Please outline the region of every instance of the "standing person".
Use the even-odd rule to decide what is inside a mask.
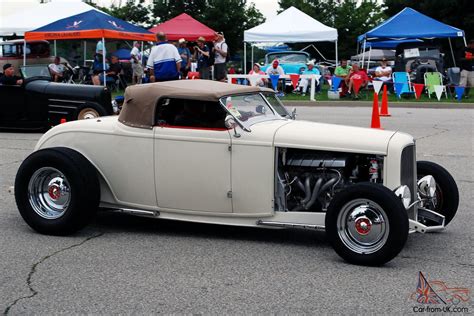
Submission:
[[[50,64],[48,67],[50,71],[53,78],[53,81],[56,82],[62,81],[64,74],[65,69],[64,65],[60,64],[60,57],[58,56],[57,55],[54,59],[54,63]]]
[[[138,41],[134,41],[132,50],[131,50],[130,54],[131,58],[130,60],[132,68],[132,84],[140,84],[142,81],[143,73],[142,56],[141,52],[139,48],[140,47],[140,43]]]
[[[216,37],[214,43],[213,52],[215,53],[214,70],[214,76],[215,80],[220,81],[226,81],[226,77],[227,73],[226,63],[228,51],[228,47],[225,41],[224,36],[222,32],[216,32],[215,35]]]
[[[468,46],[463,49],[461,59],[461,73],[460,86],[465,87],[465,92],[464,94],[466,98],[469,96],[470,88],[474,86],[474,39],[470,40]]]
[[[210,70],[209,61],[209,48],[205,44],[205,40],[203,37],[199,37],[197,41],[198,46],[195,46],[195,50],[197,63],[197,71],[198,69],[200,75],[200,79],[210,79],[209,68]]]
[[[180,38],[178,42],[179,44],[178,51],[182,60],[181,65],[180,73],[181,75],[181,79],[185,79],[186,78],[191,66],[191,54],[189,48],[186,47],[187,42],[184,38]]]
[[[347,59],[341,59],[340,66],[337,66],[334,72],[334,76],[338,77],[342,79],[341,86],[341,91],[340,95],[341,97],[345,97],[348,91],[348,88],[345,82],[346,79],[349,75],[351,68],[348,64],[348,63]]]
[[[151,69],[153,74],[149,77],[151,82],[157,82],[164,81],[175,80],[179,79],[179,71],[181,67],[181,58],[179,55],[177,48],[173,45],[168,43],[166,36],[162,31],[157,34],[157,45],[152,48],[147,62],[147,68]]]

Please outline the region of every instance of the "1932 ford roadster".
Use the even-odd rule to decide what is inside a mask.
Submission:
[[[200,80],[184,80],[127,87],[124,106],[119,116],[78,121],[60,125],[47,132],[38,142],[34,151],[22,164],[16,177],[15,198],[21,215],[30,226],[40,233],[58,235],[70,234],[85,226],[99,208],[120,211],[148,217],[228,225],[325,230],[329,241],[340,256],[351,263],[369,265],[380,265],[394,258],[402,249],[410,232],[427,232],[441,230],[451,221],[458,208],[458,189],[451,175],[440,166],[430,162],[416,162],[414,137],[402,133],[294,120],[294,114],[287,111],[272,90]]]

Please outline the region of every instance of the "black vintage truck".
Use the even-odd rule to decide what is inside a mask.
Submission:
[[[51,82],[51,76],[47,65],[23,66],[20,72],[23,78],[23,84],[14,86],[10,85],[0,85],[0,129],[31,130],[45,130],[64,121],[68,121],[92,118],[114,114],[111,99],[111,92],[105,87],[99,86],[68,84]]]

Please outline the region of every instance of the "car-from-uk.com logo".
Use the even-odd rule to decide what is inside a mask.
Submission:
[[[469,308],[463,304],[468,302],[470,299],[470,291],[468,288],[458,287],[448,287],[445,282],[434,280],[428,281],[427,277],[420,271],[418,275],[418,279],[416,291],[411,294],[410,299],[411,299],[419,304],[413,306],[413,312],[440,313],[469,313]]]

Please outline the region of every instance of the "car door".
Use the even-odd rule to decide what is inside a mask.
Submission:
[[[10,85],[0,85],[0,98],[1,102],[0,111],[0,122],[11,122],[20,120],[26,118],[26,113],[24,88],[22,86]]]
[[[217,103],[206,102],[194,100],[170,99],[163,99],[159,101],[157,112],[157,124],[154,128],[154,148],[155,182],[158,206],[163,209],[220,213],[232,213],[230,135],[228,130],[224,128],[225,113]]]

